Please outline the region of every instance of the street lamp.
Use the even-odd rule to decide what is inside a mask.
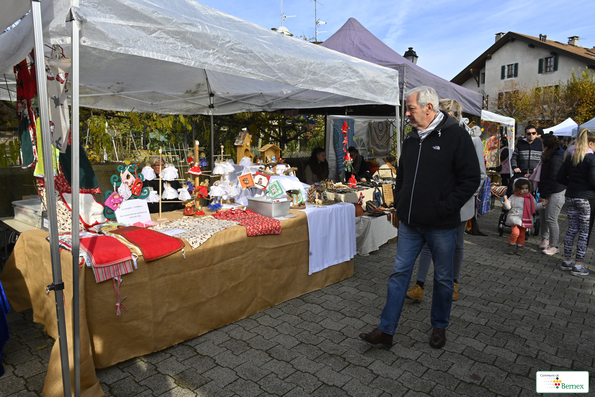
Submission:
[[[413,49],[413,47],[409,47],[408,49],[403,56],[404,56],[404,58],[408,60],[414,64],[417,64],[418,57],[416,53]]]

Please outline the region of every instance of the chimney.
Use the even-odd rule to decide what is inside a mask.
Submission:
[[[502,38],[505,34],[504,32],[500,32],[495,34],[495,42],[496,42]]]
[[[572,36],[568,38],[568,44],[576,47],[577,45],[578,47],[579,36]]]

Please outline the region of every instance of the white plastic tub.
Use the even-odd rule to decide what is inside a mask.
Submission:
[[[14,211],[14,219],[27,224],[31,226],[41,228],[41,217],[42,215],[41,202],[39,198],[33,198],[31,199],[21,200],[12,202],[13,207]]]

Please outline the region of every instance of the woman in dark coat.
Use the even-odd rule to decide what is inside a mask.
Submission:
[[[323,148],[319,147],[313,149],[312,153],[305,170],[305,183],[312,184],[323,181],[328,179],[329,175],[329,165],[326,159],[326,154]]]

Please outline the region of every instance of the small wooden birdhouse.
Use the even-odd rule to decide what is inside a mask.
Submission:
[[[250,134],[246,131],[241,131],[235,141],[236,150],[237,154],[237,164],[239,164],[242,158],[246,157],[250,158],[253,163],[254,161],[254,154],[251,153],[250,148],[251,139]]]
[[[277,162],[280,156],[281,149],[275,145],[271,144],[266,144],[268,145],[265,145],[261,148],[259,150],[262,160],[266,163]]]

